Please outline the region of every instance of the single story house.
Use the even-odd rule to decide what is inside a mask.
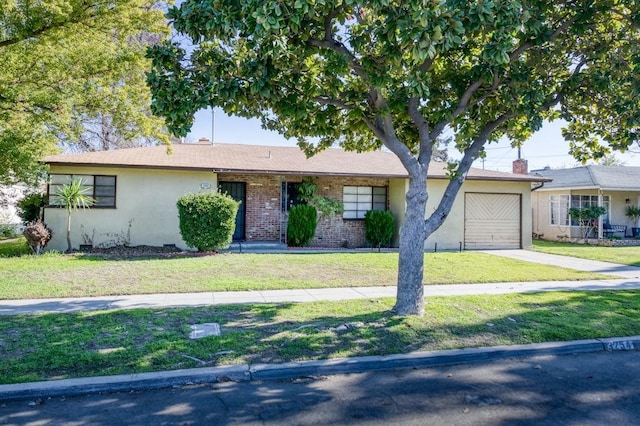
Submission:
[[[640,167],[588,165],[586,166],[563,169],[551,169],[533,170],[530,174],[553,179],[535,190],[532,194],[533,220],[533,232],[542,238],[550,240],[558,240],[581,237],[580,228],[569,216],[569,208],[576,207],[603,206],[607,211],[601,219],[594,238],[606,238],[611,225],[618,225],[619,237],[632,235],[631,228],[639,226],[626,216],[627,206],[640,206]]]
[[[405,196],[408,185],[407,173],[395,155],[382,151],[358,153],[331,148],[308,159],[298,147],[265,146],[210,143],[206,140],[194,144],[173,144],[169,155],[166,146],[158,146],[50,156],[43,160],[49,167],[50,179],[48,190],[51,198],[59,186],[73,178],[82,178],[97,202],[93,207],[75,212],[72,221],[72,246],[77,249],[80,245],[106,246],[119,244],[160,246],[173,244],[181,248],[187,248],[180,235],[176,201],[186,193],[223,190],[242,202],[237,218],[234,239],[242,241],[286,241],[287,212],[297,201],[296,187],[307,176],[316,180],[319,195],[332,197],[344,202],[345,212],[338,217],[320,218],[312,247],[365,247],[363,217],[368,209],[387,209],[393,212],[398,227],[404,222]],[[445,224],[426,241],[425,250],[450,250],[454,249],[519,248],[531,245],[531,185],[541,179],[534,176],[471,169]],[[45,221],[54,232],[48,248],[62,250],[66,248],[66,218],[64,209],[50,205],[45,210]],[[434,211],[448,182],[445,165],[433,162],[428,178],[430,196],[427,215]]]

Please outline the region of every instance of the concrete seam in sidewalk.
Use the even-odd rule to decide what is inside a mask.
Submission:
[[[560,342],[550,342],[533,344],[420,352],[379,356],[371,356],[275,364],[237,365],[112,376],[104,376],[4,385],[0,385],[0,401],[82,395],[94,393],[157,389],[194,384],[212,383],[232,381],[280,380],[327,375],[388,370],[407,368],[426,368],[504,359],[546,355],[563,355],[609,351],[640,351],[640,336],[606,338]]]

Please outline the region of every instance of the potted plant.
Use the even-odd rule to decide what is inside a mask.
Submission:
[[[638,227],[638,221],[640,218],[640,206],[629,205],[626,209],[626,215],[631,219],[632,223],[632,236],[635,238],[640,236],[640,227]]]

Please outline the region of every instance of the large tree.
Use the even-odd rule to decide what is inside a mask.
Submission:
[[[147,78],[153,92],[153,111],[167,118],[169,128],[179,136],[187,133],[197,109],[211,104],[230,114],[261,119],[265,127],[299,139],[299,144],[310,156],[338,141],[346,150],[367,151],[385,147],[398,156],[409,174],[405,221],[401,229],[397,302],[394,309],[399,314],[422,314],[424,307],[422,280],[424,240],[443,223],[473,161],[481,155],[486,144],[507,135],[518,146],[542,126],[543,120],[566,119],[565,137],[571,141],[571,151],[579,160],[602,156],[611,147],[623,150],[638,139],[640,54],[639,45],[640,1],[632,0],[541,1],[537,0],[284,0],[186,1],[167,13],[175,29],[192,39],[197,46],[187,52],[177,43],[152,48],[153,70]],[[435,143],[446,131],[454,132],[456,147],[465,154],[451,170],[451,178],[435,212],[425,217],[428,194],[427,174]]]
[[[69,146],[87,139],[94,127],[86,125],[97,122],[106,123],[111,141],[117,137],[127,140],[142,138],[165,139],[162,121],[149,112],[150,94],[145,82],[145,72],[149,67],[149,61],[145,56],[147,46],[158,42],[167,35],[168,30],[161,4],[156,0],[44,0],[39,1],[1,0],[0,5],[0,121],[0,181],[31,180],[38,167],[38,161],[43,155],[53,152],[60,141]]]

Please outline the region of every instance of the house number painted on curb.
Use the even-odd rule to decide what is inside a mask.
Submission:
[[[615,342],[606,342],[605,347],[606,351],[631,351],[635,350],[635,347],[632,341],[617,341]]]

